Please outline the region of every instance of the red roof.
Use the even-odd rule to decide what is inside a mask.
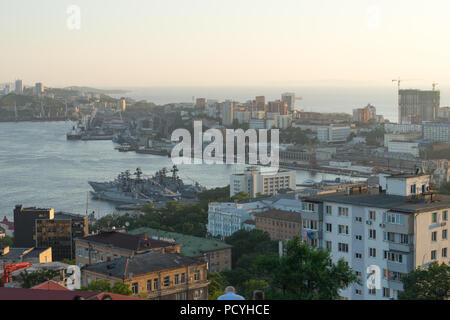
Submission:
[[[32,288],[34,289],[16,288],[0,288],[0,300],[44,300],[101,300],[105,299],[105,296],[109,296],[113,300],[147,300],[131,296],[125,296],[117,294],[107,293],[102,293],[82,291],[60,290],[50,290],[40,289]]]
[[[52,280],[49,280],[30,289],[43,290],[63,291],[70,291],[67,288]]]

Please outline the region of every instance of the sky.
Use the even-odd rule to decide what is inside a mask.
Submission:
[[[446,0],[276,0],[13,0],[0,0],[0,83],[11,82],[19,78],[29,85],[42,81],[46,86],[82,85],[104,87],[192,86],[355,85],[373,86],[392,85],[392,79],[403,78],[431,88],[431,83],[450,84],[450,43],[448,39],[450,2]]]

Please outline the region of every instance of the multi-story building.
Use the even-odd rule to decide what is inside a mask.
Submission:
[[[112,260],[124,257],[132,257],[138,254],[142,254],[150,251],[173,253],[180,253],[181,246],[172,241],[166,241],[149,238],[146,234],[138,235],[124,233],[120,232],[113,231],[109,232],[101,232],[97,234],[81,238],[75,239],[76,264],[81,267],[88,265]]]
[[[53,261],[60,261],[66,259],[70,260],[75,259],[75,246],[74,239],[84,237],[88,235],[88,216],[83,216],[69,213],[59,212],[54,214],[54,218],[40,218],[36,219],[35,247],[42,248],[52,247]]]
[[[385,127],[385,131],[388,133],[397,133],[404,134],[417,133],[421,134],[422,132],[422,125],[420,124],[404,124],[388,123],[383,127]]]
[[[429,185],[430,175],[398,175],[381,179],[380,184],[381,192],[373,192],[359,188],[351,188],[344,194],[332,194],[307,197],[302,200],[302,222],[307,219],[304,214],[308,214],[315,222],[310,226],[323,233],[317,232],[318,246],[329,249],[334,262],[344,259],[360,278],[361,284],[354,284],[340,293],[342,297],[348,299],[396,299],[403,288],[401,278],[418,267],[426,267],[432,262],[449,262],[448,251],[450,244],[448,236],[448,214],[450,210],[450,196],[437,195],[430,192]],[[366,285],[366,280],[373,269],[380,282],[380,287],[373,289]],[[316,238],[307,236],[307,240]]]
[[[234,103],[230,100],[224,101],[226,102],[221,103],[221,113],[222,125],[225,126],[230,126],[233,124],[234,118]]]
[[[18,94],[23,94],[24,89],[23,82],[22,80],[16,80],[15,83],[15,93]]]
[[[423,122],[423,139],[435,142],[439,142],[450,143],[450,123],[429,123],[425,122],[424,124]]]
[[[265,96],[257,96],[255,100],[255,107],[254,111],[265,111],[266,100]]]
[[[229,237],[234,233],[244,228],[244,223],[248,220],[253,220],[253,213],[257,211],[264,210],[265,206],[262,202],[256,201],[258,202],[244,203],[209,203],[208,216],[207,232],[213,236]]]
[[[371,113],[370,109],[364,108],[353,109],[353,121],[360,122],[367,122],[371,120]]]
[[[295,102],[296,104],[296,100],[295,93],[283,93],[281,99],[282,101],[287,103],[288,111],[289,113],[293,113],[296,109]]]
[[[411,154],[413,156],[417,158],[420,156],[419,143],[415,142],[405,141],[398,141],[392,140],[387,143],[388,152],[395,153]]]
[[[44,85],[41,83],[36,83],[35,86],[35,94],[40,96],[44,94],[45,90]]]
[[[14,237],[14,223],[8,220],[8,219],[5,215],[2,221],[0,221],[0,227],[4,229],[5,235],[10,237]]]
[[[407,90],[399,90],[399,123],[414,124],[419,124],[423,121],[432,121],[437,119],[440,106],[440,91],[430,90],[424,90],[426,91],[409,89]]]
[[[291,211],[285,211],[272,209],[262,212],[258,212],[254,214],[255,218],[255,225],[257,230],[261,230],[267,232],[272,240],[288,240],[292,239],[297,236],[301,238],[302,232],[302,225],[301,214],[297,212]]]
[[[319,127],[317,130],[317,137],[320,142],[329,143],[345,142],[350,135],[351,131],[351,128],[347,126],[341,126],[329,125],[331,126],[323,127]]]
[[[226,270],[231,270],[232,266],[232,246],[218,240],[198,237],[155,229],[147,228],[140,228],[129,232],[132,234],[145,234],[150,238],[163,241],[174,242],[181,245],[181,249],[180,253],[184,256],[199,259],[205,259],[208,263],[208,272],[220,272]]]
[[[277,113],[281,115],[287,115],[288,113],[288,102],[284,101],[276,100],[278,101],[272,101],[268,102],[267,110],[266,111],[270,113]]]
[[[203,109],[207,108],[206,107],[206,99],[204,98],[197,98],[196,101],[196,105],[195,103],[196,108]]]
[[[43,209],[35,207],[25,208],[21,205],[17,205],[14,210],[14,224],[15,228],[14,235],[14,241],[15,247],[26,248],[36,247],[36,239],[35,235],[36,219],[54,219],[54,209]]]
[[[296,172],[282,169],[277,172],[271,171],[266,171],[257,167],[247,167],[244,173],[238,174],[232,174],[230,177],[230,196],[232,197],[241,192],[245,192],[249,194],[251,198],[255,198],[259,195],[276,195],[281,190],[295,190],[296,186]]]
[[[177,254],[154,252],[150,252],[134,256],[130,258],[124,257],[111,261],[88,266],[82,270],[82,283],[87,286],[93,281],[105,280],[113,284],[117,282],[122,282],[130,285],[133,295],[146,294],[148,298],[156,300],[207,300],[208,294],[208,287],[210,283],[207,279],[207,262]]]

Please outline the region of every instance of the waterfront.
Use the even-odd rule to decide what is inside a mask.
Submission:
[[[133,172],[139,166],[145,174],[151,175],[163,167],[171,168],[172,163],[170,158],[143,154],[137,154],[133,152],[123,153],[114,150],[114,144],[110,141],[66,141],[66,132],[71,129],[73,124],[69,122],[18,122],[16,123],[0,123],[0,217],[7,216],[11,219],[14,206],[20,204],[31,206],[52,207],[56,210],[84,214],[86,210],[87,193],[91,190],[87,180],[99,181],[112,180],[121,172],[128,169]],[[226,165],[181,165],[179,175],[187,183],[193,183],[192,178],[208,188],[225,186],[229,184],[229,175],[244,168],[240,166]],[[114,204],[92,200],[89,195],[89,212],[95,211],[100,216],[117,211]],[[304,171],[297,171],[297,183],[300,184],[306,180],[311,179],[318,182],[324,179],[334,179],[339,176],[330,174],[312,173]]]

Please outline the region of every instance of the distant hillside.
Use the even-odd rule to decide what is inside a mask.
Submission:
[[[0,98],[0,106],[12,106],[16,103],[17,106],[22,106],[27,104],[28,103],[32,103],[36,101],[33,97],[29,96],[12,94],[7,95]]]
[[[63,88],[66,90],[70,90],[77,91],[85,93],[89,93],[106,94],[104,95],[113,94],[124,94],[128,92],[129,91],[121,90],[109,90],[99,89],[87,87],[72,86],[70,87]]]

